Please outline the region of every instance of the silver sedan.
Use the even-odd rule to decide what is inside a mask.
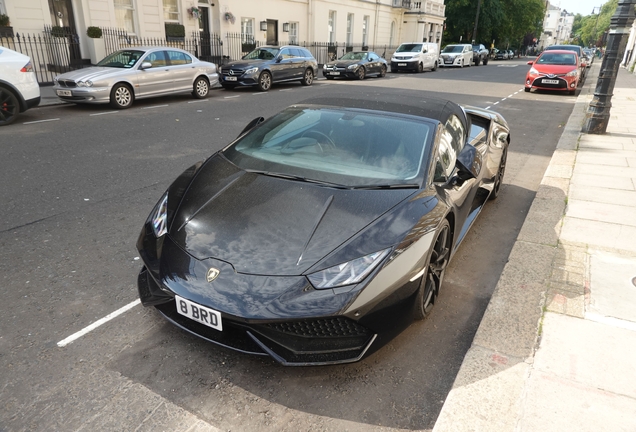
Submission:
[[[194,98],[206,98],[210,88],[218,83],[217,66],[212,63],[201,61],[189,53],[181,49],[166,47],[136,47],[118,51],[106,57],[95,66],[66,73],[54,78],[54,91],[62,101],[77,103],[110,103],[114,108],[123,109],[130,107],[135,99],[140,99],[179,93],[191,92]]]

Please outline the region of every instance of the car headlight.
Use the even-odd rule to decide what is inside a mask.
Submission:
[[[359,65],[357,64],[353,64],[347,67],[348,70],[352,70],[357,69]]]
[[[78,87],[92,87],[93,85],[92,81],[88,80],[86,81],[78,81],[77,84]]]
[[[167,216],[168,192],[166,192],[162,197],[153,210],[151,220],[152,228],[155,235],[158,238],[162,236],[167,233],[167,223],[168,225]]]
[[[576,69],[574,70],[573,70],[567,73],[566,76],[573,77],[571,76],[576,76],[578,75],[578,71]]]
[[[247,74],[251,74],[254,73],[258,71],[258,67],[253,67],[248,69],[243,73]]]
[[[529,70],[529,74],[533,75],[537,75],[539,74],[538,70],[534,69],[536,68],[532,68]]]
[[[324,289],[355,284],[363,280],[390,252],[390,248],[388,248],[351,261],[334,266],[307,276],[312,285],[317,289]]]

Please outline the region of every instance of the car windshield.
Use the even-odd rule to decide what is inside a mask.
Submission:
[[[134,66],[143,55],[145,51],[133,50],[123,50],[114,53],[106,57],[97,64],[97,66],[105,67],[124,68],[130,68]]]
[[[562,50],[573,51],[577,53],[579,55],[581,55],[582,50],[583,49],[577,46],[562,46],[554,45],[549,47],[548,47],[544,50],[548,51],[553,50]]]
[[[421,184],[423,159],[430,144],[434,123],[420,117],[399,115],[387,112],[342,108],[311,106],[289,107],[257,127],[223,152],[226,158],[242,169],[312,181],[321,182],[343,187],[410,186]]]
[[[461,53],[463,50],[463,46],[457,45],[448,45],[450,46],[446,46],[442,52],[447,53]]]
[[[570,54],[562,53],[556,53],[544,52],[541,56],[536,62],[537,64],[556,65],[576,65],[576,58],[574,53]]]
[[[417,52],[421,51],[422,45],[423,44],[401,44],[396,51],[397,52]]]
[[[357,61],[366,59],[368,54],[365,52],[349,52],[344,55],[339,59],[342,60],[357,60]]]
[[[279,50],[276,48],[268,48],[264,47],[262,48],[258,48],[252,51],[243,57],[243,59],[250,60],[255,60],[259,59],[264,60],[271,60],[275,58]]]

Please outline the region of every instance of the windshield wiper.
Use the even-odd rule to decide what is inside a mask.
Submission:
[[[355,186],[350,189],[366,190],[370,190],[393,189],[413,189],[421,187],[416,184],[386,184],[384,185],[379,185],[359,186]]]
[[[349,189],[349,187],[342,185],[334,183],[318,180],[306,178],[306,177],[288,174],[284,174],[275,172],[264,171],[258,170],[244,169],[246,172],[264,175],[272,177],[281,178],[297,181],[315,184],[325,186],[341,189]]]

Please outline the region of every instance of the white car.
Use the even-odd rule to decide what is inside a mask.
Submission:
[[[440,54],[439,67],[451,67],[453,66],[458,67],[471,66],[473,58],[472,44],[450,44],[445,47]]]
[[[0,47],[0,126],[8,125],[14,121],[18,114],[40,104],[40,89],[29,57],[4,47]]]

